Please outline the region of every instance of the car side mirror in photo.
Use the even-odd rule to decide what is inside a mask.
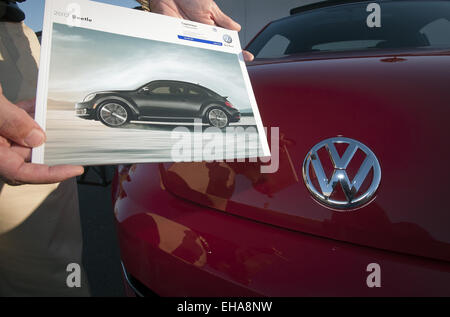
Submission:
[[[145,88],[141,88],[138,92],[140,94],[149,94],[150,92],[149,88],[147,87],[143,87]]]

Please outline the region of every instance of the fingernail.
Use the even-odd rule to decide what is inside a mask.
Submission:
[[[45,136],[43,132],[37,129],[33,129],[24,140],[25,144],[30,147],[36,147],[42,144],[45,140]]]
[[[84,167],[79,167],[77,174],[77,176],[82,175],[84,172]]]

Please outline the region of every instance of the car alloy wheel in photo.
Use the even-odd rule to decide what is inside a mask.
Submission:
[[[212,108],[208,113],[208,121],[210,125],[219,128],[223,128],[227,126],[229,121],[228,118],[227,114],[225,112],[218,108]]]
[[[108,102],[101,106],[99,110],[99,118],[101,122],[108,126],[113,127],[119,127],[125,125],[129,120],[129,115],[126,107],[121,104],[117,102]]]

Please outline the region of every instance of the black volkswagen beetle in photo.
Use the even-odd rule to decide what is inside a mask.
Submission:
[[[240,122],[240,112],[224,97],[205,87],[195,84],[180,81],[158,80],[146,84],[135,90],[123,90],[95,92],[86,96],[84,101],[76,104],[76,115],[81,118],[101,121],[105,125],[111,127],[120,127],[132,121],[162,121],[183,122],[201,119],[206,123],[214,127],[223,128],[234,122]]]

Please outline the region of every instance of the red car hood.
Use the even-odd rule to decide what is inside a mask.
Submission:
[[[304,58],[259,62],[248,67],[264,125],[268,127],[280,127],[280,157],[279,170],[272,174],[262,174],[258,163],[181,163],[160,165],[164,187],[178,196],[229,213],[289,229],[351,243],[443,260],[450,261],[450,207],[446,197],[449,193],[450,169],[447,165],[450,161],[449,137],[450,133],[450,53],[445,52],[367,56]],[[381,183],[374,201],[362,208],[346,212],[333,211],[317,203],[307,189],[302,177],[302,164],[309,150],[319,142],[340,135],[354,139],[368,146],[378,158],[382,172]]]

